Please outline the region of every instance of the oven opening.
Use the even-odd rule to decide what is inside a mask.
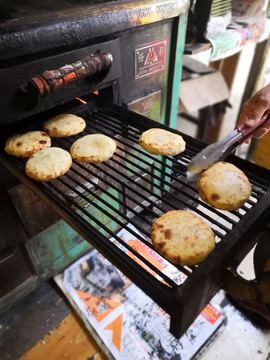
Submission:
[[[65,113],[73,112],[76,108],[93,101],[107,102],[111,103],[117,100],[116,92],[114,88],[116,85],[112,83],[111,85],[98,89],[93,89],[86,94],[81,96],[76,96],[71,100],[59,105],[57,105],[50,109],[38,113],[21,120],[15,121],[11,124],[7,124],[1,127],[0,141],[3,146],[8,136],[14,135],[16,133],[24,132],[26,128],[30,131],[31,130],[41,130],[43,122],[60,114]],[[36,102],[37,98],[35,95],[30,92],[26,93],[20,89],[16,94],[15,98],[14,96],[15,107],[22,108],[27,108],[32,106]],[[38,105],[42,107],[41,103]]]

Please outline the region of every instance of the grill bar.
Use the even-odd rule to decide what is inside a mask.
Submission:
[[[62,177],[46,183],[37,183],[27,178],[24,174],[25,159],[17,158],[2,154],[1,162],[49,203],[56,207],[61,216],[116,266],[122,271],[166,311],[171,315],[171,332],[179,338],[215,293],[221,286],[223,269],[228,265],[251,224],[255,222],[268,206],[270,193],[266,191],[270,183],[270,177],[267,171],[232,156],[228,158],[248,175],[252,184],[252,195],[249,200],[241,209],[231,212],[226,212],[215,209],[201,201],[195,185],[188,183],[185,176],[187,164],[195,154],[203,148],[204,144],[182,134],[187,144],[186,151],[174,157],[159,157],[148,154],[142,150],[138,144],[138,138],[142,132],[152,127],[169,128],[113,104],[99,106],[95,103],[89,103],[73,111],[86,120],[87,126],[84,132],[73,137],[52,139],[52,146],[58,146],[68,150],[73,142],[81,136],[100,132],[118,141],[117,151],[112,158],[104,163],[96,164],[85,164],[74,161],[71,169]],[[152,222],[167,211],[173,209],[184,209],[197,214],[209,223],[216,235],[216,248],[200,265],[193,267],[171,265],[176,276],[166,275],[116,233],[121,229],[125,229],[151,251],[155,251],[149,238]],[[184,283],[179,283],[180,275],[179,271],[187,277]],[[251,246],[251,241],[245,239],[245,249]]]
[[[107,114],[107,116],[98,116],[94,113],[91,119],[92,120],[99,120],[94,124],[96,125],[91,124],[96,130],[100,130],[104,127],[109,131],[113,132],[116,128],[114,125],[113,121],[117,122],[115,117],[114,119],[111,115]],[[193,147],[188,144],[187,145],[187,150],[186,150],[184,155],[181,154],[180,160],[176,157],[170,160],[174,163],[179,165],[180,163],[178,161],[184,162],[185,165],[182,168],[181,174],[185,174],[186,170],[186,166],[188,163],[197,152],[198,151],[195,151]],[[133,136],[127,131],[126,135],[132,140],[137,143],[139,137],[141,133],[137,130],[136,132],[137,136]],[[162,161],[153,156],[149,155],[149,158],[153,160],[157,163],[162,163]],[[137,150],[139,154],[143,154],[145,153],[141,150],[137,149]],[[194,186],[191,186],[182,181],[182,183],[194,189]],[[107,122],[112,122],[109,126],[104,124]],[[119,121],[118,129],[120,130],[121,128],[121,124]],[[124,140],[122,140],[122,144],[126,144]],[[135,132],[134,128],[131,130]],[[181,179],[177,180],[181,182]],[[187,158],[185,161],[185,157]],[[102,123],[99,122],[102,121]],[[135,154],[134,157],[136,157]],[[144,161],[143,158],[142,161]],[[170,168],[173,169],[173,167]],[[251,176],[251,174],[248,175]],[[253,183],[256,184],[256,182]]]
[[[171,174],[170,176],[171,180],[177,180],[177,182],[192,190],[196,190],[194,186],[190,185],[184,180]],[[164,186],[165,185],[171,186],[172,190],[176,190],[180,193],[184,194],[191,199],[194,199],[194,196],[192,196],[178,188],[177,188],[167,181],[161,180]],[[136,159],[147,165],[146,161],[138,156],[127,150],[126,149],[125,153],[132,156]],[[106,128],[104,124],[105,118],[100,118],[102,121],[102,127],[94,126],[92,124],[91,128],[101,132],[103,126]],[[225,219],[229,222],[235,223],[237,222],[224,214],[220,213],[219,215]],[[155,157],[150,155],[149,158],[159,164],[163,164],[163,162]],[[214,209],[198,199],[197,202],[210,210]],[[155,170],[159,171],[162,175],[167,175],[165,171],[154,166]],[[166,164],[167,170],[173,171],[174,167]],[[144,168],[136,164],[135,166],[140,170],[143,171],[143,170],[147,172]],[[137,152],[141,155],[146,154],[142,150],[136,149]],[[184,175],[187,170],[183,168],[180,175]],[[127,145],[127,142],[121,140],[121,144]],[[117,154],[118,157],[124,159],[122,155]],[[135,141],[138,142],[138,137],[134,138]],[[121,150],[125,150],[123,148],[118,146]],[[156,179],[160,179],[159,177],[155,176]],[[88,135],[91,132],[87,131]],[[176,160],[172,159],[173,163]],[[111,130],[114,129],[112,125]],[[135,170],[133,174],[136,174]],[[116,164],[118,162],[115,160]]]
[[[162,196],[156,193],[155,196],[160,201],[176,210],[180,207],[176,203],[180,203],[182,207],[186,205],[186,201],[182,200],[178,198],[173,194],[171,196],[175,201],[175,203],[172,207],[171,203]],[[215,224],[221,229],[225,232],[229,230],[229,228],[220,223],[215,222],[212,217],[209,216],[202,211],[196,208],[197,207],[189,203],[189,208],[194,211],[195,211],[206,219]],[[164,195],[169,194],[169,191],[164,190],[164,187],[156,185],[153,181],[146,179],[145,181],[153,187],[158,190],[162,190]],[[180,190],[175,186],[174,186],[169,182],[164,180],[160,180],[162,181],[162,185],[166,185],[171,186],[172,190],[179,191],[179,193],[184,194],[186,197],[193,198],[186,193]],[[133,181],[130,178],[117,169],[115,169],[112,165],[106,164],[106,167],[118,173],[122,177],[123,177],[127,180]],[[135,166],[141,171],[144,171],[150,175],[151,175],[151,172],[138,165]],[[151,191],[146,187],[142,185],[138,185],[142,190],[148,192],[151,196]],[[214,232],[220,237],[224,236],[219,230],[213,229]],[[130,169],[134,176],[137,174],[137,171]],[[114,158],[113,162],[119,165],[122,165]],[[158,180],[161,178],[154,174],[154,179]],[[157,205],[155,205],[159,210],[163,211],[163,209]],[[134,192],[134,189],[130,186],[127,187]],[[115,155],[123,159],[125,159],[121,155]],[[157,168],[155,169],[165,174],[167,173],[161,171]],[[184,182],[180,181],[181,185]],[[146,201],[149,198],[145,198]],[[110,175],[112,178],[114,176]],[[72,143],[70,140],[70,144]],[[125,152],[129,154],[129,152]]]
[[[169,278],[160,271],[147,260],[143,258],[141,254],[136,251],[112,231],[96,218],[88,212],[81,206],[77,204],[75,200],[70,200],[72,204],[91,220],[107,232],[107,234],[111,236],[115,239],[123,246],[131,252],[138,258],[142,261],[150,268],[156,272],[169,284],[172,286],[175,286],[175,283]],[[95,204],[96,208],[103,212],[105,214],[120,225],[122,226],[124,224],[116,218],[111,215],[107,210],[101,207],[97,204]],[[141,237],[139,233],[129,228],[129,232],[139,239],[144,242],[144,238]],[[75,189],[76,192],[83,198],[88,201],[90,200],[87,197],[80,193]],[[67,183],[62,180],[62,182],[68,187],[73,190],[73,188]],[[65,197],[65,193],[58,189],[59,193]],[[111,206],[109,203],[104,201],[105,205],[110,208]],[[56,191],[57,189],[53,186]]]

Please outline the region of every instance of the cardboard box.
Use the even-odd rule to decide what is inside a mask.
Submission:
[[[255,149],[252,155],[252,160],[259,165],[264,167],[268,169],[270,169],[270,160],[269,156],[270,150],[270,132],[267,133],[267,134],[262,137],[262,138],[257,140]]]
[[[216,104],[229,98],[229,89],[222,75],[219,71],[191,58],[190,56],[184,55],[183,58],[183,65],[182,78],[180,86],[178,109],[178,113],[187,112],[192,112],[208,106]]]

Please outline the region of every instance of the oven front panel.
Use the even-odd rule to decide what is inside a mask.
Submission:
[[[8,124],[30,116],[36,113],[40,113],[45,110],[70,101],[77,97],[88,94],[103,87],[120,78],[121,76],[121,56],[119,40],[116,39],[69,52],[36,60],[30,62],[19,64],[9,68],[0,69],[0,92],[2,95],[0,98],[0,105],[2,112],[0,122],[0,126]],[[103,51],[112,55],[113,59],[112,65],[108,70],[91,77],[87,77],[80,80],[68,83],[55,91],[45,96],[37,97],[34,92],[25,90],[26,86],[34,76],[43,74],[47,70],[57,70],[65,65],[70,64],[83,59],[91,54],[95,54],[98,51]]]
[[[128,32],[118,34],[116,39],[99,43],[79,49],[58,54],[43,58],[35,59],[26,63],[18,63],[11,67],[0,69],[0,76],[2,80],[0,84],[0,91],[2,95],[0,99],[1,113],[0,126],[10,124],[44,111],[69,102],[78,97],[82,97],[94,91],[109,87],[113,88],[113,101],[129,108],[133,111],[138,112],[154,120],[164,123],[169,116],[169,104],[172,98],[178,103],[179,82],[176,89],[172,89],[174,78],[180,77],[181,67],[180,65],[176,73],[172,62],[176,48],[173,38],[173,34],[177,35],[177,25],[174,20],[170,20],[133,29]],[[58,71],[67,65],[72,65],[97,52],[104,52],[112,56],[112,63],[106,68],[95,74],[68,82],[68,76],[64,77]],[[51,76],[57,72],[55,76],[63,85],[58,88],[53,89],[53,83],[47,93],[40,93],[39,84],[33,79],[44,77],[49,70]],[[173,96],[167,97],[174,91]],[[186,30],[181,28],[182,33]]]

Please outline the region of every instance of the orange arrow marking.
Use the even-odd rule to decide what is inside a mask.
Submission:
[[[105,330],[112,330],[112,341],[120,353],[121,343],[122,326],[123,318],[123,314],[120,315],[120,316],[116,318],[116,319],[106,326]]]

